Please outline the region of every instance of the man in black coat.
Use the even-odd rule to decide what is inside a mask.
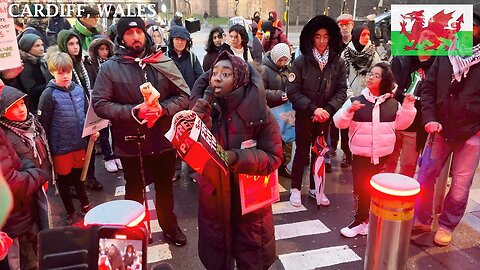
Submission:
[[[112,124],[112,132],[115,143],[115,152],[122,162],[126,184],[126,199],[131,199],[142,203],[144,199],[142,195],[142,172],[147,178],[147,183],[152,180],[155,184],[157,217],[165,238],[180,246],[186,245],[186,238],[179,226],[174,212],[172,184],[172,179],[174,172],[175,152],[172,145],[164,136],[165,132],[169,129],[173,115],[179,111],[188,108],[189,89],[175,64],[160,51],[154,51],[153,42],[146,32],[144,21],[140,18],[121,18],[117,24],[118,34],[116,41],[118,54],[114,56],[104,63],[97,76],[92,94],[92,101],[95,111],[99,117],[110,120]],[[146,106],[139,86],[148,81],[160,94],[159,100],[152,105]],[[144,172],[141,171],[139,156],[142,155]],[[139,154],[138,140],[140,140],[141,151]],[[148,127],[141,123],[148,122]]]
[[[464,215],[468,200],[469,193],[480,158],[480,86],[478,79],[480,75],[480,6],[474,12],[473,41],[474,39],[473,56],[459,56],[437,57],[430,69],[422,86],[421,93],[423,123],[427,132],[435,136],[432,148],[431,160],[426,168],[424,177],[419,179],[421,191],[419,203],[415,212],[417,220],[413,227],[425,231],[431,231],[433,219],[432,214],[433,194],[435,182],[449,155],[453,152],[452,177],[452,184],[445,198],[441,214],[438,221],[439,227],[435,235],[434,241],[437,245],[444,246],[450,244],[453,232]]]

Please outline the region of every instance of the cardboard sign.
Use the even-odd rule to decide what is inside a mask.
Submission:
[[[271,204],[280,200],[279,196],[278,181],[278,172],[276,171],[271,174],[266,176],[262,176],[241,174],[239,176],[239,180],[240,192],[242,215],[246,214]]]
[[[8,16],[8,1],[0,1],[0,71],[13,68],[20,67],[22,63],[21,62],[17,42],[14,22],[13,18]]]
[[[82,134],[82,138],[90,135],[94,134],[102,129],[107,127],[109,124],[109,120],[103,119],[97,116],[97,115],[94,111],[92,106],[91,99],[90,99],[85,121],[83,130]]]
[[[182,159],[199,174],[203,175],[208,174],[205,172],[215,166],[217,170],[219,167],[227,176],[228,172],[227,157],[225,151],[217,141],[210,131],[197,115],[192,111],[181,111],[174,115],[170,130],[164,135],[173,145]]]

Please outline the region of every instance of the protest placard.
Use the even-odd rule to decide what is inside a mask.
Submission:
[[[97,115],[94,111],[92,105],[91,101],[90,99],[89,106],[87,112],[83,130],[82,134],[82,138],[90,135],[94,134],[102,129],[107,127],[109,124],[109,120],[106,120],[99,117]]]
[[[21,62],[19,52],[16,36],[14,21],[12,17],[8,16],[8,1],[0,1],[0,71],[3,70],[14,68],[21,66]]]

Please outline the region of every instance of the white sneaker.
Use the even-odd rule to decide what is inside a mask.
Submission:
[[[320,202],[320,205],[325,206],[329,206],[330,204],[330,202],[328,198],[325,194],[323,194]],[[309,196],[313,198],[314,199],[316,199],[316,190],[314,189],[310,189],[309,192]]]
[[[292,188],[291,191],[290,202],[293,206],[298,207],[300,207],[302,205],[301,202],[301,194],[299,190],[295,188]]]
[[[341,229],[340,232],[342,235],[348,238],[352,238],[358,235],[358,234],[363,235],[367,235],[368,233],[368,223],[363,222],[363,223],[351,228],[350,229],[348,225],[347,227]]]
[[[119,170],[123,170],[123,167],[120,159],[116,158],[118,159],[115,159],[115,161],[116,165]]]
[[[110,161],[105,161],[105,167],[108,172],[113,173],[118,171],[118,168],[116,164],[115,160],[108,160]]]

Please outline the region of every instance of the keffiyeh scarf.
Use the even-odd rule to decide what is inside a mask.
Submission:
[[[354,47],[352,42],[349,43],[346,49],[344,54],[344,58],[346,63],[347,77],[348,75],[350,66],[353,66],[354,70],[360,75],[365,76],[371,68],[373,61],[375,50],[375,46],[369,41],[362,51],[358,52]]]
[[[329,48],[327,47],[322,55],[316,48],[313,48],[313,55],[317,61],[321,70],[323,70],[327,63],[328,63],[329,53]]]
[[[37,139],[40,139],[41,144],[44,146],[47,156],[51,164],[53,164],[50,151],[48,145],[46,134],[40,123],[33,115],[34,114],[29,113],[27,120],[23,122],[13,121],[3,118],[0,120],[0,124],[7,128],[20,137],[27,147],[33,150],[34,157],[39,161],[39,165],[43,163],[42,157],[39,153],[39,149],[37,147]]]
[[[462,77],[466,77],[469,71],[470,67],[480,62],[480,44],[477,44],[477,45],[473,47],[473,53],[471,56],[467,56],[449,55],[449,59],[453,69],[452,79],[452,83],[456,79],[458,83],[461,81]]]

